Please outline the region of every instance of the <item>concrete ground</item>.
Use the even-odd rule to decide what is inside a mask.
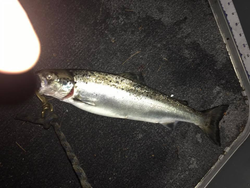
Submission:
[[[111,0],[75,0],[71,1],[55,0],[21,0],[22,5],[27,12],[40,40],[42,49],[40,59],[34,70],[58,68],[63,69],[70,68],[95,70],[112,73],[133,72],[142,72],[147,85],[168,95],[172,95],[176,98],[188,101],[189,105],[198,110],[205,110],[223,104],[230,105],[228,111],[220,123],[222,147],[214,145],[196,125],[179,122],[173,131],[168,130],[162,125],[103,117],[91,114],[54,99],[50,101],[60,119],[63,131],[78,157],[81,164],[86,173],[90,183],[95,188],[161,188],[165,187],[178,188],[190,188],[195,186],[217,160],[223,152],[244,128],[247,120],[248,110],[241,94],[241,89],[208,3],[204,0],[171,0],[158,2],[150,0],[139,1]],[[53,129],[45,130],[39,126],[14,120],[15,115],[26,114],[36,116],[40,115],[41,104],[35,96],[20,104],[0,106],[0,131],[0,187],[80,187],[79,183],[65,154],[57,139]]]

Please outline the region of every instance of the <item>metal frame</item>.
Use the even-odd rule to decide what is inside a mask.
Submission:
[[[250,97],[250,87],[248,77],[242,60],[241,55],[238,50],[237,45],[235,41],[230,27],[226,18],[220,2],[219,0],[208,0],[216,21],[225,44],[235,71],[241,85],[244,91],[243,94],[244,95],[248,98]],[[243,132],[239,135],[237,139],[232,143],[230,147],[225,148],[225,153],[219,157],[218,161],[215,164],[207,173],[202,179],[196,186],[196,188],[200,188],[207,187],[208,185],[211,181],[217,174],[220,170],[243,143],[248,137],[250,133],[250,119],[248,115],[248,121]],[[249,103],[249,101],[246,102]]]

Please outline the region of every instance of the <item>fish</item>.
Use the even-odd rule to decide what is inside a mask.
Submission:
[[[200,128],[215,144],[220,145],[220,139],[219,124],[228,108],[228,105],[222,105],[203,111],[198,111],[188,106],[185,101],[179,100],[168,96],[156,90],[146,86],[142,75],[131,73],[113,74],[102,72],[87,70],[61,69],[52,69],[50,70],[41,70],[36,73],[40,82],[38,89],[39,94],[52,97],[73,105],[81,109],[94,114],[115,118],[119,118],[140,121],[161,124],[167,126],[180,121],[194,124]]]

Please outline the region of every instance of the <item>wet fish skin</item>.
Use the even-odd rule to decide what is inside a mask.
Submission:
[[[142,121],[154,123],[159,123],[164,125],[178,121],[193,123],[201,128],[216,144],[220,144],[218,124],[220,120],[227,109],[228,105],[223,105],[213,109],[202,112],[197,111],[185,105],[180,102],[144,85],[139,81],[126,76],[123,74],[119,75],[87,70],[42,70],[36,73],[40,77],[41,83],[39,93],[44,95],[51,96],[60,100],[71,104],[83,110],[96,114],[104,116]]]

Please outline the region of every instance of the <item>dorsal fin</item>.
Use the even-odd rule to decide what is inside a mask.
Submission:
[[[185,100],[182,100],[171,97],[169,98],[180,103],[187,106],[188,104],[189,103]]]
[[[137,74],[135,73],[130,72],[127,72],[119,74],[121,76],[125,78],[129,79],[133,81],[141,84],[145,84],[144,78],[141,72]]]

